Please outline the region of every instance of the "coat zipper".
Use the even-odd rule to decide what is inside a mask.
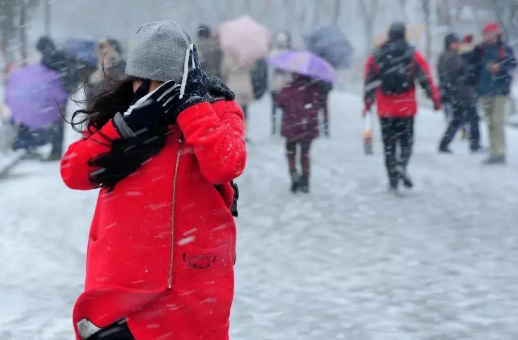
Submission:
[[[173,268],[174,250],[174,245],[175,215],[175,211],[176,195],[177,183],[179,164],[181,153],[183,141],[180,137],[179,142],[179,146],[176,158],[176,162],[173,181],[172,203],[171,222],[171,244],[170,253],[169,272],[167,285],[168,289],[172,289]]]

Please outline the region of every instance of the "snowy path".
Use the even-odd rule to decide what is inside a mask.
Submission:
[[[316,141],[313,151],[312,195],[292,197],[287,191],[288,181],[282,139],[269,137],[269,105],[266,101],[253,107],[248,168],[241,180],[241,186],[236,293],[232,324],[232,340],[305,340],[338,339],[357,340],[424,339],[515,340],[518,336],[518,208],[518,131],[509,130],[509,165],[505,167],[481,167],[482,155],[469,155],[466,142],[457,140],[453,148],[457,153],[453,156],[437,155],[437,141],[444,127],[442,116],[423,110],[418,119],[415,154],[410,169],[417,188],[399,199],[388,194],[378,138],[374,158],[362,155],[360,103],[357,97],[339,94],[333,97],[332,139]],[[57,164],[23,163],[15,168],[8,179],[0,181],[0,336],[10,330],[14,339],[72,339],[70,317],[72,304],[81,290],[87,233],[95,202],[95,192],[71,192],[61,184]]]

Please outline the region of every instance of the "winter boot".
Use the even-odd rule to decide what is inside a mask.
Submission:
[[[505,165],[506,163],[506,156],[502,155],[500,156],[491,156],[482,163],[485,165]]]
[[[309,178],[306,176],[302,176],[300,179],[300,184],[299,188],[302,193],[306,193],[306,194],[310,192],[309,185]]]
[[[453,154],[453,152],[446,146],[440,146],[438,151],[440,152],[438,153],[447,154]]]
[[[402,180],[405,187],[411,189],[409,188],[413,188],[413,182],[411,178],[406,170],[402,165],[398,165],[396,168],[396,170]]]
[[[298,192],[300,188],[300,175],[299,177],[298,173],[292,173],[291,176],[291,182],[292,180],[291,187],[291,192],[294,193]]]

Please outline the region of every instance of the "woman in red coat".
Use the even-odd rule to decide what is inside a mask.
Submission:
[[[326,95],[322,88],[315,80],[299,74],[293,74],[293,78],[292,82],[285,86],[278,95],[277,102],[278,106],[283,110],[283,116],[281,130],[282,136],[286,138],[286,152],[292,184],[290,189],[294,193],[298,191],[309,193],[310,161],[310,149],[312,141],[319,137],[319,111],[324,108],[325,99]],[[297,145],[300,151],[301,174],[299,174],[296,163],[297,149]]]
[[[83,138],[70,146],[62,161],[61,174],[66,185],[77,190],[101,188],[90,231],[87,255],[85,289],[74,305],[73,318],[77,339],[115,339],[228,340],[230,310],[233,298],[236,233],[232,210],[237,195],[231,182],[243,172],[246,159],[243,113],[233,100],[233,93],[216,78],[207,77],[200,67],[196,51],[186,33],[172,21],[144,25],[139,31],[129,55],[126,73],[132,78],[114,91],[98,98],[91,110],[77,112],[75,116],[86,114]]]

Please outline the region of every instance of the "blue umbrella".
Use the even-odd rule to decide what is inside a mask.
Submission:
[[[318,56],[326,60],[336,68],[344,68],[349,67],[352,59],[353,49],[349,42],[339,29],[335,26],[322,26],[315,29],[304,37],[307,49]]]

